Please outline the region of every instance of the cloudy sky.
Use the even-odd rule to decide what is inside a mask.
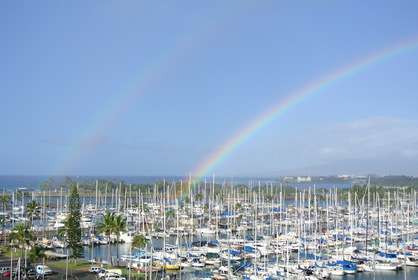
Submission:
[[[286,99],[293,91],[342,67],[408,40],[418,41],[418,1],[354,1],[162,1],[158,3],[146,1],[41,1],[6,1],[0,2],[0,112],[1,116],[0,159],[0,174],[159,175],[183,175],[191,172],[226,142],[274,104]],[[339,173],[418,174],[418,47],[410,47],[365,67],[353,75],[337,81],[319,93],[310,95],[236,146],[207,172],[231,176],[272,176],[286,174],[332,174]]]

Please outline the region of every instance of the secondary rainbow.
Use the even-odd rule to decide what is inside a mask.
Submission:
[[[203,30],[198,29],[179,38],[172,47],[161,53],[161,56],[139,71],[141,73],[136,73],[132,76],[133,80],[126,82],[121,94],[116,96],[112,102],[109,102],[109,108],[103,111],[99,108],[100,115],[91,123],[89,127],[76,143],[74,143],[74,148],[69,151],[69,155],[65,157],[63,162],[57,166],[55,173],[67,175],[81,160],[87,154],[91,152],[105,140],[105,135],[115,127],[121,115],[135,107],[146,94],[152,91],[153,86],[160,83],[166,74],[175,69],[183,56],[188,52],[193,49],[199,40],[193,40],[200,34],[206,34],[209,30]]]
[[[85,128],[85,132],[79,134],[76,142],[70,143],[73,148],[69,149],[67,154],[62,158],[60,163],[56,165],[51,173],[67,175],[80,163],[82,158],[86,160],[85,156],[93,151],[105,141],[106,136],[117,124],[121,115],[135,107],[142,97],[153,92],[153,86],[162,83],[163,78],[169,73],[176,69],[183,61],[188,56],[204,42],[216,35],[218,36],[225,25],[253,7],[242,5],[238,8],[234,9],[232,15],[229,11],[225,10],[216,21],[209,19],[196,26],[192,26],[191,30],[176,38],[174,45],[170,46],[166,49],[162,49],[160,55],[146,67],[142,68],[132,75],[132,81],[126,81],[119,95],[115,96],[113,102],[109,102],[107,108],[98,108],[97,116],[89,126]]]
[[[371,65],[378,63],[418,47],[418,38],[414,37],[400,42],[396,44],[382,49],[367,56],[361,58],[322,77],[306,84],[290,94],[285,98],[280,100],[267,110],[259,115],[249,123],[232,136],[201,162],[198,165],[192,173],[195,179],[203,177],[213,170],[219,164],[225,159],[236,149],[258,131],[266,126],[295,106],[310,96],[321,92],[328,87],[340,81],[348,78],[364,70]]]

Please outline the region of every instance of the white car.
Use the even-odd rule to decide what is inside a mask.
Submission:
[[[1,275],[2,273],[10,271],[10,267],[0,267],[0,271]]]
[[[102,271],[103,269],[100,267],[90,267],[89,272],[94,273],[98,273]]]
[[[117,278],[121,276],[120,274],[112,272],[106,271],[102,272],[99,272],[98,274],[98,278],[101,279],[106,279],[112,277],[113,277]]]
[[[35,268],[37,274],[40,275],[49,275],[53,273],[53,272],[48,266],[44,265],[37,265]]]

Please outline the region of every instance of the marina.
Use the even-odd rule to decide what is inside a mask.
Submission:
[[[418,279],[418,1],[236,1],[97,1],[24,1],[2,0],[0,4],[0,100],[1,122],[0,153],[0,280],[413,280]]]
[[[120,183],[110,186],[96,180],[94,191],[80,196],[82,257],[93,266],[126,268],[130,277],[161,278],[256,279],[410,279],[411,275],[416,275],[418,266],[418,226],[416,212],[416,191],[412,188],[378,188],[368,185],[345,188],[319,188],[315,184],[299,189],[281,183],[253,182],[235,185],[231,182],[215,183],[215,179],[202,181],[189,178],[184,180],[156,182],[153,186],[139,187]],[[42,247],[50,258],[65,258],[72,253],[67,248],[66,240],[60,233],[65,226],[69,216],[69,191],[62,188],[46,191],[28,191],[20,190],[2,195],[11,199],[4,208],[2,215],[6,220],[4,234],[10,235],[18,225],[29,225],[35,236],[31,245]],[[120,227],[107,229],[106,221],[119,219]]]

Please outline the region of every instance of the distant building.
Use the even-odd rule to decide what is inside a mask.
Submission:
[[[306,176],[298,176],[297,178],[297,182],[311,182],[312,180],[313,179],[309,176],[304,177]]]
[[[294,177],[290,176],[286,176],[282,179],[285,181],[289,182],[290,181],[294,181]]]
[[[343,180],[347,180],[351,178],[352,176],[351,175],[347,175],[343,174],[344,175],[338,175],[337,177]]]

